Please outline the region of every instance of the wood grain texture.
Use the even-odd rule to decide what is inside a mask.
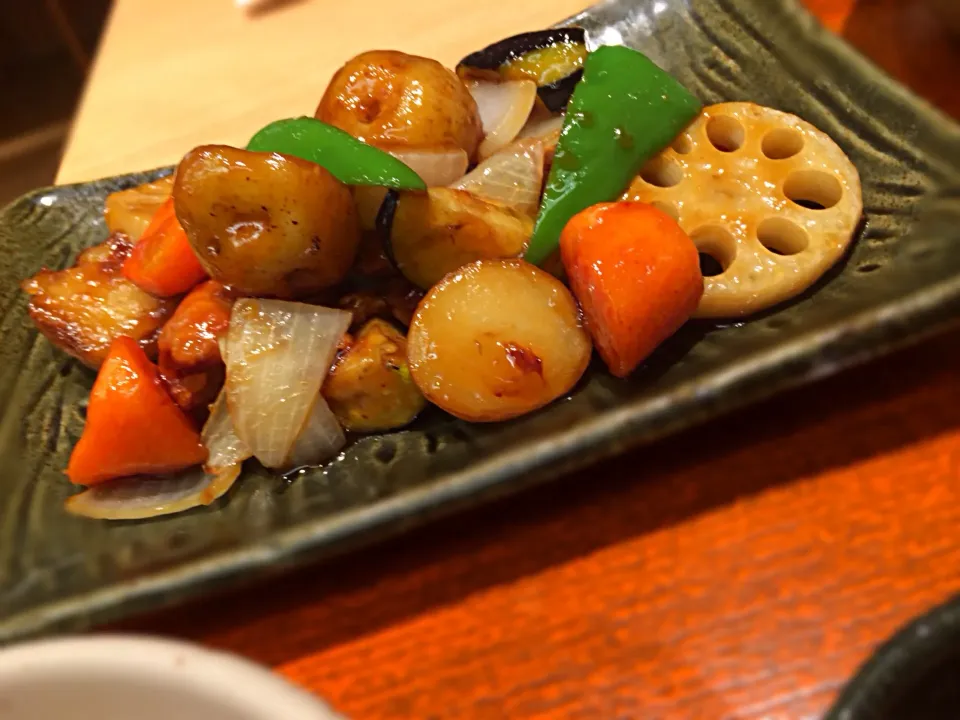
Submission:
[[[960,352],[959,333],[747,411],[503,503],[248,593],[233,594],[124,627],[192,638],[270,664],[356,718],[797,718],[818,717],[847,677],[879,641],[912,616],[960,590],[960,482],[960,372],[942,361]]]
[[[116,0],[74,123],[57,177],[58,185],[176,163],[189,148],[211,142],[245,145],[254,131],[277,118],[312,113],[331,75],[348,58],[370,48],[394,48],[432,57],[452,65],[466,53],[510,34],[551,25],[589,6],[591,0],[491,0],[481,3],[470,0],[353,0],[346,2],[299,0],[279,3],[277,9],[252,16],[233,6],[233,0]]]
[[[843,21],[842,32],[847,41],[873,59],[879,66],[920,95],[956,118],[960,118],[960,88],[951,78],[960,64],[960,26],[955,27],[953,36],[948,28],[948,13],[954,23],[960,22],[960,14],[954,0],[859,0]],[[848,0],[839,0],[839,4],[850,4]],[[827,4],[831,0],[819,0]]]
[[[515,498],[255,590],[223,596],[119,628],[177,635],[245,654],[328,698],[338,708],[357,720],[451,718],[690,718],[751,720],[819,717],[842,684],[878,643],[904,621],[960,590],[960,374],[952,360],[960,351],[960,334],[953,334]],[[808,0],[832,27],[846,27],[855,43],[906,80],[918,53],[956,53],[937,26],[902,47],[876,18],[891,18],[920,2]],[[944,67],[917,79],[919,90],[956,114]],[[66,171],[83,178],[97,166],[81,155]]]

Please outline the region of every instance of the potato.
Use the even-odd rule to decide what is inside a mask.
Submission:
[[[377,217],[387,191],[385,187],[371,186],[352,186],[352,190],[358,214],[359,223],[362,231],[375,231]]]
[[[180,163],[173,191],[176,213],[200,261],[212,278],[248,296],[305,297],[341,282],[353,262],[361,236],[350,190],[317,164],[274,153],[256,153],[226,146],[201,146],[188,153]]]
[[[406,359],[407,341],[403,334],[384,320],[374,319],[365,324],[350,347],[341,356],[322,388],[322,393],[341,425],[347,430],[358,432],[378,432],[397,428],[409,424],[425,406],[426,401],[411,379]]]
[[[530,217],[462,190],[446,188],[430,188],[427,192],[406,191],[398,194],[392,220],[384,216],[384,223],[389,222],[389,229],[384,228],[393,260],[403,275],[417,286],[427,290],[449,273],[468,263],[482,259],[495,259],[516,257],[522,254],[532,233],[534,222]]]
[[[366,142],[383,148],[412,147],[428,148],[457,147],[463,149],[472,159],[482,137],[482,126],[476,103],[469,91],[457,75],[434,60],[395,51],[369,51],[354,57],[335,73],[315,112],[315,117],[339,128]]]
[[[43,270],[22,283],[23,290],[30,295],[28,312],[39,331],[56,346],[92,368],[99,368],[113,340],[121,336],[128,336],[137,341],[151,357],[155,357],[157,335],[162,325],[175,310],[177,303],[175,299],[158,299],[142,290],[122,275],[122,267],[133,246],[133,242],[123,234],[114,234],[100,245],[84,250],[74,267],[59,271]]]
[[[104,216],[106,224],[111,233],[123,232],[134,241],[138,240],[161,204],[170,196],[173,185],[173,175],[169,176],[128,189],[111,193],[105,200]]]
[[[449,275],[422,299],[408,332],[408,356],[412,377],[427,399],[454,416],[473,422],[499,421],[522,415],[545,405],[569,391],[585,371],[591,356],[591,341],[581,322],[577,304],[566,287],[556,278],[522,260],[480,260]]]

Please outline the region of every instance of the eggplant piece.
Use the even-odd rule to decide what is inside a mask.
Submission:
[[[450,188],[431,188],[426,191],[389,191],[378,216],[378,224],[386,253],[402,275],[419,288],[429,289],[446,275],[469,263],[483,259],[515,258],[523,254],[533,230],[533,218],[507,207],[478,197],[467,191]]]
[[[489,78],[493,70],[504,80],[533,79],[537,84],[539,97],[552,112],[559,112],[564,110],[576,85],[582,76],[582,66],[587,54],[585,30],[577,27],[565,27],[519,34],[492,44],[463,58],[457,66],[457,72],[464,80]]]

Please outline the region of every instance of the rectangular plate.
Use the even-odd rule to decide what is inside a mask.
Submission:
[[[54,349],[29,324],[17,282],[44,266],[65,267],[82,248],[103,239],[102,204],[108,192],[145,181],[146,173],[38,191],[10,205],[0,216],[2,332],[0,351],[0,402],[6,411],[0,426],[0,454],[4,466],[0,494],[0,641],[56,629],[76,629],[303,563],[406,529],[434,517],[506,493],[695,424],[732,409],[865,360],[947,325],[960,308],[960,128],[882,75],[791,2],[743,0],[628,0],[599,4],[571,21],[586,27],[595,42],[624,42],[647,53],[707,102],[747,100],[797,113],[831,135],[854,160],[863,178],[866,225],[849,258],[813,293],[772,315],[720,329],[691,323],[628,381],[616,381],[595,365],[573,395],[532,416],[496,425],[466,425],[433,411],[410,430],[356,441],[339,461],[289,482],[250,470],[229,497],[215,506],[149,522],[103,523],[67,516],[61,505],[74,490],[60,472],[83,427],[82,412],[93,374]]]

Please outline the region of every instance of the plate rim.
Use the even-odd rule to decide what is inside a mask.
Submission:
[[[960,642],[960,592],[951,597],[907,622],[873,650],[872,654],[858,667],[852,677],[843,688],[834,703],[824,716],[822,720],[864,720],[874,717],[871,708],[879,707],[920,679],[921,668],[916,658],[929,658],[944,651],[948,642]]]
[[[562,464],[565,474],[791,389],[823,378],[932,336],[960,323],[960,274],[880,305],[872,306],[831,327],[810,330],[784,344],[756,351],[732,368],[722,368],[696,378],[697,393],[689,380],[655,401],[642,397],[538,441],[515,448],[456,472],[437,475],[429,486],[415,488],[373,504],[302,522],[252,544],[216,550],[199,558],[50,602],[0,618],[0,644],[60,630],[89,627],[153,609],[164,595],[174,596],[179,605],[219,589],[234,589],[306,564],[375,543],[454,512],[546,482]],[[823,27],[797,0],[780,0],[778,10],[792,16],[805,43],[822,46],[850,66],[852,71],[877,81],[875,90],[960,137],[960,125],[881,70],[840,37]],[[0,210],[0,220],[20,203],[31,203],[45,194],[88,188],[104,182],[161,175],[171,169],[167,167],[33,190]],[[665,402],[690,405],[682,420],[642,434],[634,433]],[[704,406],[697,396],[706,388],[723,387],[737,396],[720,407]],[[618,0],[604,0],[558,24],[575,23]],[[770,383],[769,373],[783,368],[785,357],[801,371]],[[829,349],[838,353],[834,360],[820,364],[808,362]],[[844,351],[844,343],[854,339],[856,351]],[[518,478],[514,483],[501,482],[505,477]],[[714,0],[724,6],[729,0]]]

